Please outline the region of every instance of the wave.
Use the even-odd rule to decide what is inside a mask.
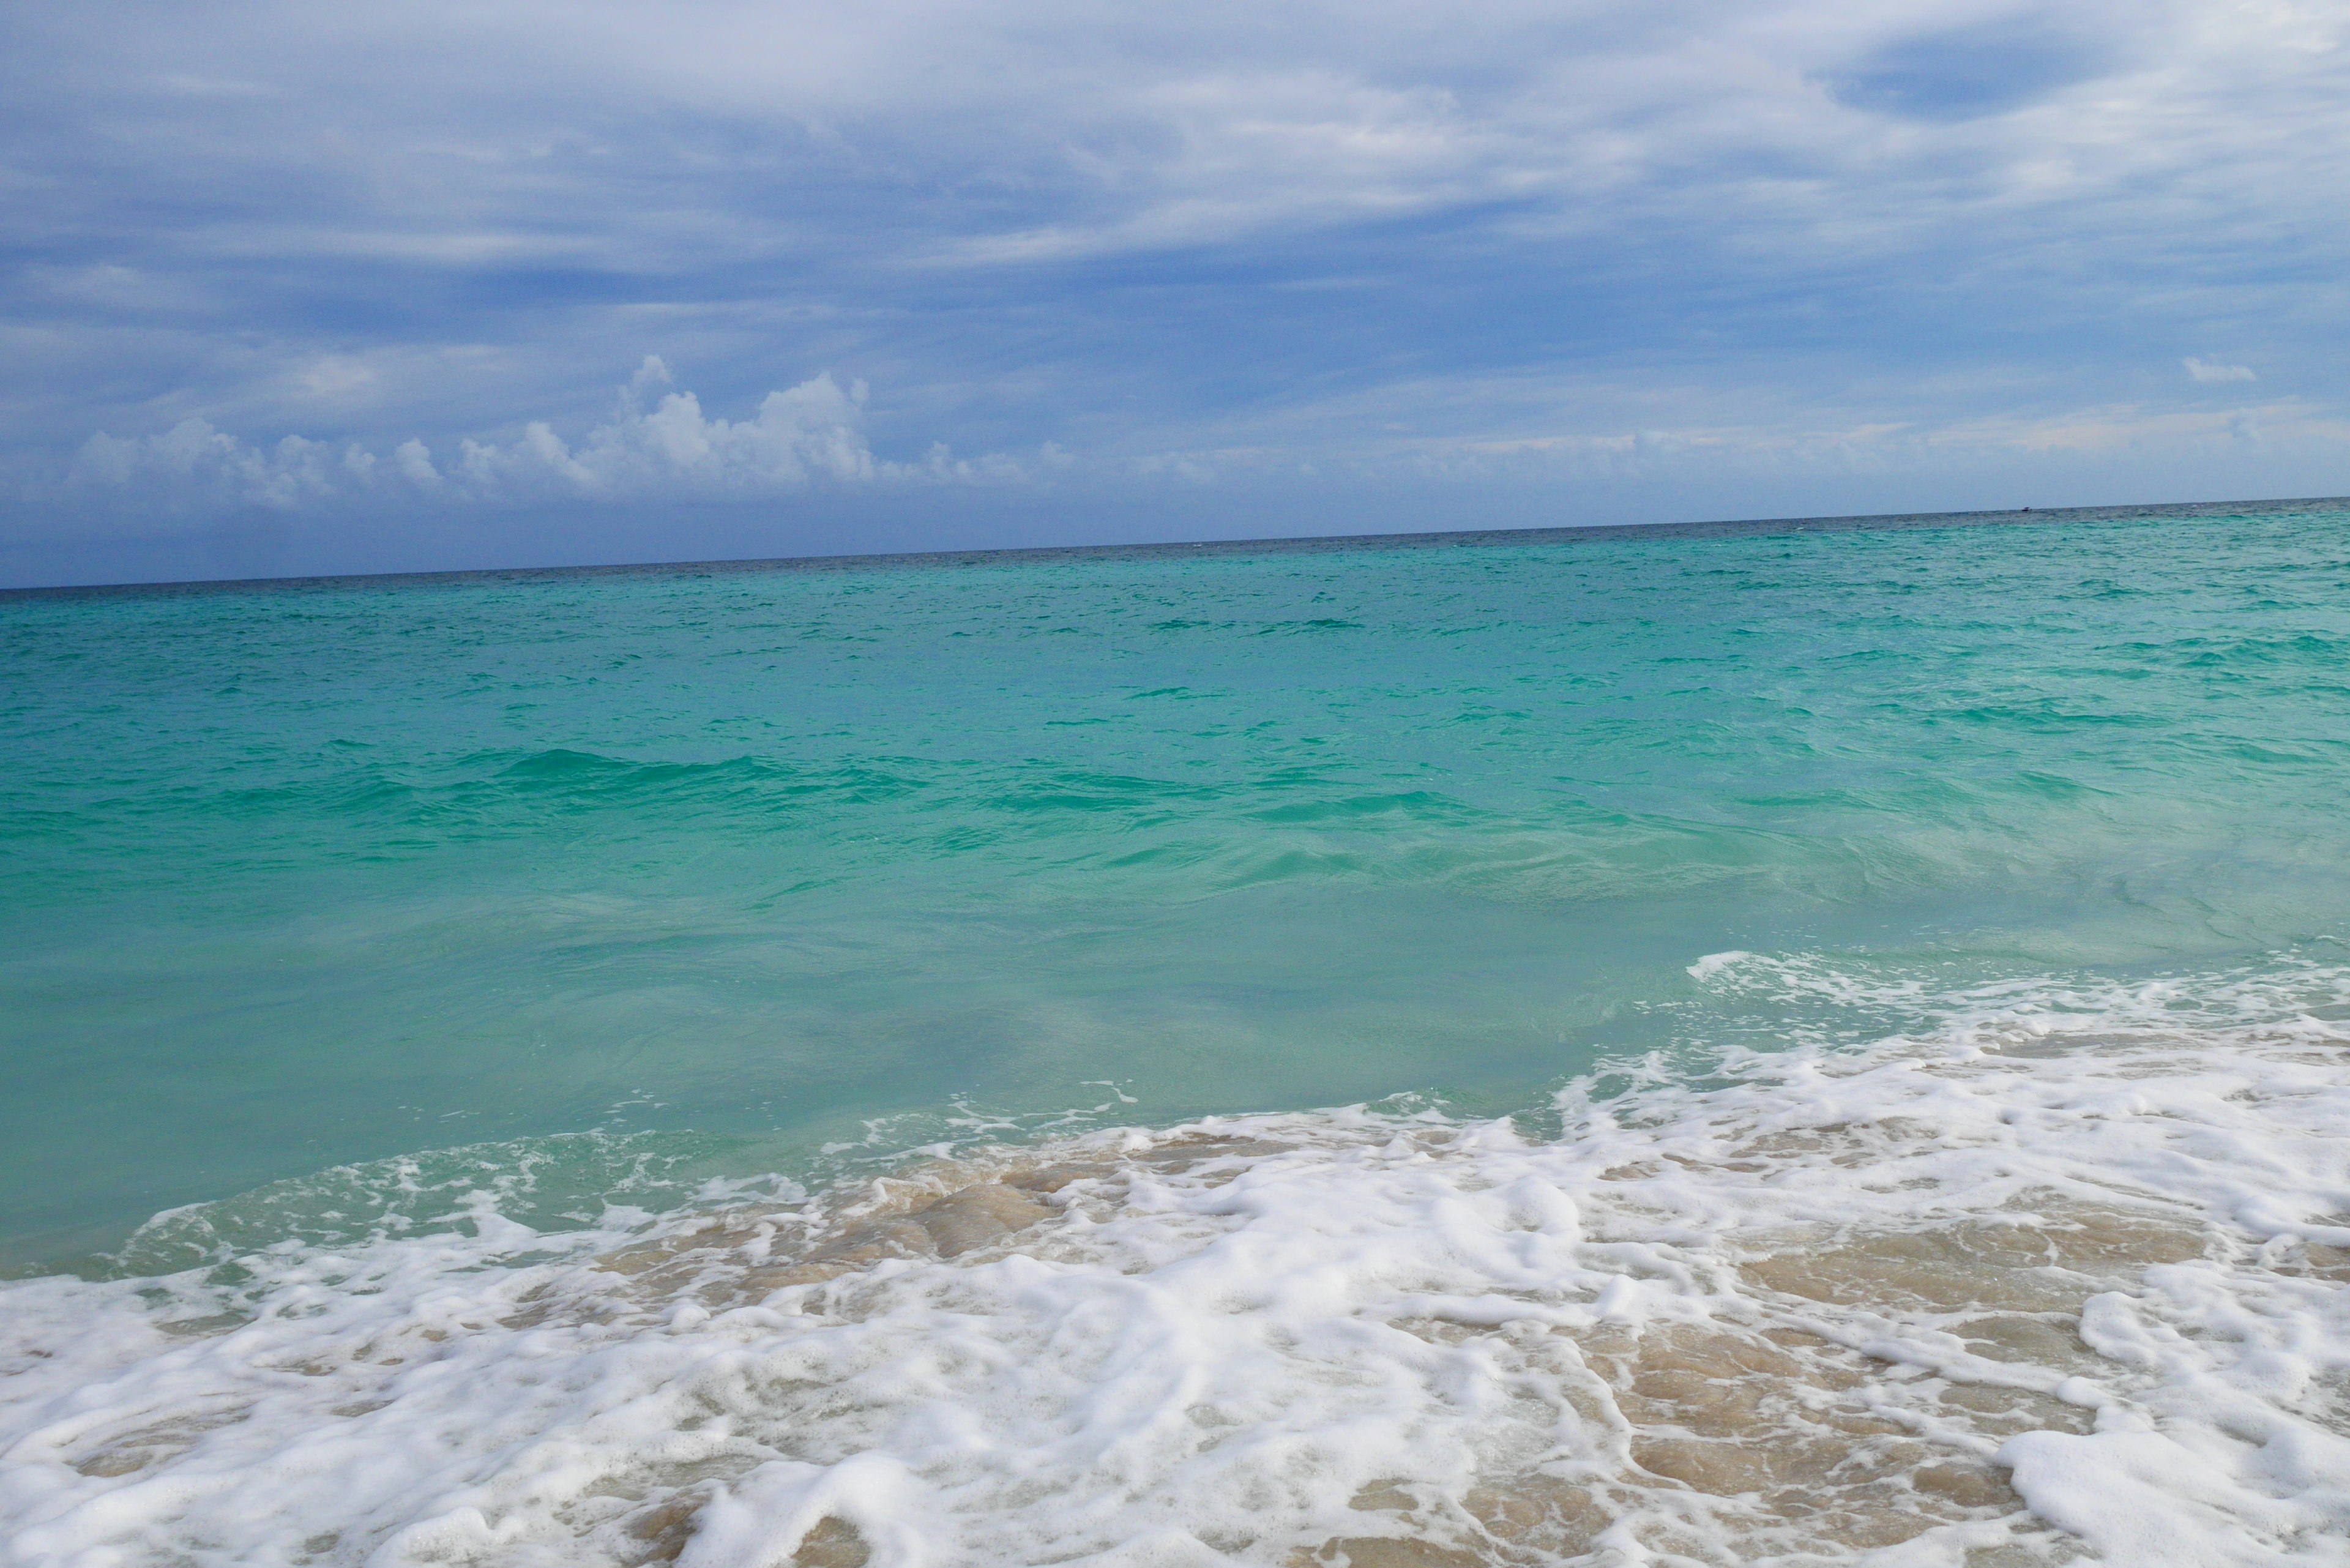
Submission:
[[[1934,1563],[2344,1562],[2350,1545],[2350,968],[2306,961],[2126,983],[2053,977],[1959,987],[1811,958],[1728,953],[1691,966],[1700,984],[1908,1021],[1863,1044],[1733,1045],[1620,1063],[1559,1093],[1554,1134],[1424,1108],[1210,1118],[1170,1129],[1107,1129],[918,1162],[812,1193],[729,1188],[659,1216],[617,1206],[567,1233],[521,1224],[493,1185],[450,1192],[454,1226],[343,1245],[292,1238],[165,1279],[26,1282],[0,1291],[0,1561],[47,1566],[150,1562],[681,1564],[695,1568],[1075,1562],[1107,1564]]]

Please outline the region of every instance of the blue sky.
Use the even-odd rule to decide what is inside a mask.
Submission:
[[[2335,493],[2350,490],[2350,9],[2293,1],[2063,6],[1794,0],[1110,6],[1095,0],[888,0],[860,7],[736,4],[138,5],[9,8],[1,23],[0,583],[31,583]]]

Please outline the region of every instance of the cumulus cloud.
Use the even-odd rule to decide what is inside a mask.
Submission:
[[[768,392],[752,418],[737,421],[706,415],[692,391],[661,391],[672,379],[659,357],[649,357],[619,396],[615,417],[589,431],[574,448],[543,421],[527,423],[519,438],[502,445],[469,438],[461,441],[451,474],[475,493],[553,485],[588,499],[656,493],[742,494],[795,489],[817,479],[852,484],[904,471],[877,462],[862,426],[868,389],[859,380],[844,387],[827,371],[787,389]]]
[[[1050,441],[1027,463],[999,452],[965,460],[937,441],[912,462],[877,459],[864,428],[868,389],[861,379],[844,385],[828,371],[764,397],[749,418],[733,421],[706,414],[692,390],[669,390],[673,378],[660,358],[650,355],[617,397],[613,415],[572,441],[545,421],[531,421],[504,441],[464,436],[441,459],[418,437],[400,441],[384,458],[358,442],[338,447],[290,434],[267,446],[253,444],[196,418],[145,438],[94,434],[81,447],[70,482],[87,490],[168,490],[182,499],[290,510],[312,502],[394,489],[441,500],[481,503],[559,495],[588,501],[679,498],[746,498],[791,493],[815,485],[865,485],[879,483],[1016,483],[1069,465],[1069,454]]]
[[[2208,361],[2189,356],[2181,362],[2194,380],[2199,383],[2245,382],[2256,379],[2255,372],[2246,366]]]
[[[162,481],[190,498],[286,509],[336,493],[347,479],[364,483],[372,476],[372,458],[361,449],[348,448],[338,465],[326,445],[289,434],[268,448],[256,447],[214,428],[203,419],[188,419],[162,433],[137,439],[118,438],[102,431],[90,437],[78,454],[72,477],[87,484],[121,489],[140,481]]]

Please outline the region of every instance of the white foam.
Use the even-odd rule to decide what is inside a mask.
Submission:
[[[1651,1062],[1614,1098],[1570,1086],[1563,1137],[1530,1142],[1511,1125],[1333,1111],[1093,1135],[818,1197],[538,1236],[477,1197],[471,1228],[341,1249],[289,1243],[240,1260],[241,1281],[26,1282],[0,1293],[0,1562],[30,1566],[181,1563],[872,1564],[1546,1562],[2262,1563],[2350,1561],[2350,971],[2303,964],[2126,986],[2037,980],[1950,992],[1811,961],[1722,954],[1692,967],[1701,981],[1908,1009],[1918,1027],[1865,1048],[1724,1053],[1702,1085]]]

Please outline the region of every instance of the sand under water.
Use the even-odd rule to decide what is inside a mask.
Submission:
[[[1471,1119],[1408,1105],[1115,1128],[922,1160],[825,1189],[716,1188],[664,1215],[616,1208],[568,1233],[522,1226],[487,1187],[456,1196],[442,1224],[336,1247],[289,1241],[166,1278],[26,1281],[0,1294],[0,1561],[15,1563],[651,1564],[723,1568],[1078,1563],[1452,1568],[1473,1563],[2244,1563],[2350,1558],[2350,969],[2302,961],[2125,984],[2044,980],[1904,996],[1925,1026],[1863,1044],[1622,1062],[1566,1085],[1545,1117]],[[1815,960],[1721,953],[1692,966],[1698,984],[1867,998],[1873,985]]]

